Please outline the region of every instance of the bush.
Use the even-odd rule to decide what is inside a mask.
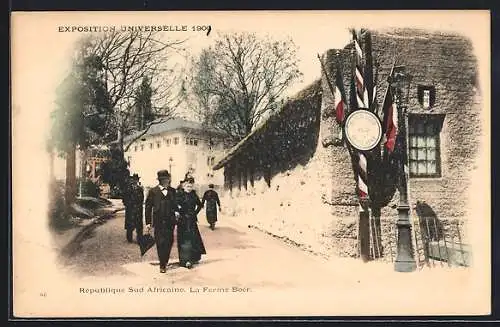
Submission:
[[[52,181],[49,187],[49,210],[48,212],[49,226],[54,229],[59,230],[71,227],[70,217],[66,215],[65,209],[65,205],[64,190],[65,185],[64,181]]]

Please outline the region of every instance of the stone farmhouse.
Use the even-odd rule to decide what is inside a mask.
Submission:
[[[358,200],[355,192],[356,183],[349,154],[345,146],[335,138],[339,131],[333,112],[334,99],[318,61],[318,73],[321,77],[290,100],[279,110],[231,149],[215,164],[214,170],[223,169],[225,190],[223,201],[229,211],[252,226],[300,245],[308,250],[328,256],[334,255],[354,257],[358,256]],[[381,121],[384,96],[388,87],[387,80],[395,59],[412,77],[409,93],[408,113],[409,149],[409,192],[416,258],[422,261],[428,254],[429,242],[442,240],[446,231],[450,243],[467,244],[467,224],[474,214],[468,211],[471,173],[476,168],[481,132],[481,99],[477,76],[477,63],[471,42],[462,36],[453,34],[410,29],[371,30],[372,55],[375,67],[376,103]],[[372,226],[378,240],[371,240],[372,247],[379,246],[382,260],[394,258],[398,192],[381,210],[380,220]],[[348,99],[353,71],[352,67],[353,44],[349,43],[342,49],[332,49],[321,55],[331,82],[336,80],[336,61],[342,66],[344,85]],[[422,254],[420,242],[426,242]]]

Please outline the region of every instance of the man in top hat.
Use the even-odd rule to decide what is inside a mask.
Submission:
[[[156,242],[157,249],[160,266],[160,273],[165,273],[174,239],[174,230],[179,214],[179,208],[176,199],[176,190],[170,186],[171,180],[170,173],[166,170],[160,170],[157,174],[159,184],[149,190],[146,200],[145,207],[146,230],[148,231],[154,226],[154,235]]]

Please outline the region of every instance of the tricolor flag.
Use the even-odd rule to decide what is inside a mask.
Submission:
[[[342,125],[345,117],[346,105],[346,100],[345,93],[343,85],[343,80],[340,68],[337,63],[336,79],[335,84],[335,95],[334,93],[335,101],[335,112],[336,120],[338,124]]]
[[[383,120],[383,130],[385,142],[385,147],[389,154],[394,151],[398,131],[398,109],[396,103],[394,102],[392,93],[389,87],[384,100],[383,111],[384,115]]]

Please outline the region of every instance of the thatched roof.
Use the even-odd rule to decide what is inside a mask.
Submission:
[[[291,104],[298,100],[310,97],[320,91],[321,91],[321,80],[318,79],[292,97],[281,107],[256,127],[251,132],[228,151],[213,167],[214,171],[223,167],[246,148],[250,144],[252,143],[254,139],[262,133],[273,124],[282,119],[282,115],[285,110],[292,107]]]

